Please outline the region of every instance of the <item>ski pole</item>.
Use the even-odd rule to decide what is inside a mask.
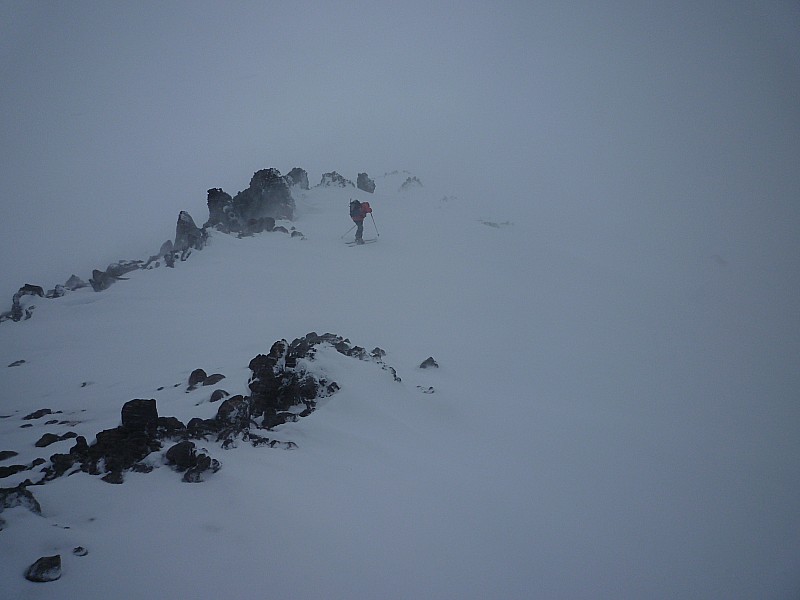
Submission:
[[[375,226],[377,236],[378,238],[380,234],[379,234],[376,223],[375,224],[374,216],[371,212],[370,215],[372,218],[374,226]]]
[[[355,223],[353,226],[348,229],[345,233],[340,236],[340,239],[342,239],[351,231],[356,227]]]

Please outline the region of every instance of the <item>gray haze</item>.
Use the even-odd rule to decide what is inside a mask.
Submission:
[[[595,2],[289,2],[37,2],[1,0],[0,7],[0,159],[2,194],[0,302],[27,281],[48,287],[121,258],[143,258],[173,234],[178,210],[187,209],[201,222],[205,217],[205,189],[218,186],[233,194],[246,187],[255,169],[304,167],[315,184],[324,171],[335,170],[353,179],[362,170],[375,177],[393,169],[408,169],[447,192],[487,202],[487,215],[530,224],[535,232],[581,256],[610,258],[624,271],[691,290],[717,269],[732,265],[747,275],[741,287],[777,286],[782,311],[797,309],[800,208],[800,7],[797,2],[685,1],[654,4],[637,1]]]

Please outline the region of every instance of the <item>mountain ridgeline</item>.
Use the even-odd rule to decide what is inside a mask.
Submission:
[[[31,318],[35,307],[31,302],[37,298],[59,298],[72,291],[91,286],[95,292],[103,291],[117,281],[125,279],[127,273],[140,269],[153,269],[161,266],[174,267],[177,261],[185,261],[193,251],[202,249],[207,241],[209,228],[241,237],[266,232],[279,232],[301,238],[302,233],[290,226],[276,225],[276,221],[290,221],[294,219],[295,201],[292,195],[292,189],[310,190],[308,174],[303,168],[295,167],[284,176],[275,168],[262,169],[253,174],[248,188],[232,196],[220,188],[209,189],[207,198],[208,218],[202,227],[198,227],[191,215],[185,211],[180,212],[177,220],[175,238],[164,242],[156,253],[145,260],[121,260],[109,265],[105,270],[95,269],[87,282],[73,274],[64,283],[46,291],[41,286],[26,283],[13,296],[11,309],[0,314],[0,323],[11,320],[17,322]],[[365,173],[359,173],[355,184],[335,171],[323,174],[317,187],[349,187],[373,194],[377,184]],[[404,190],[411,186],[421,186],[419,179],[410,175],[400,188]]]

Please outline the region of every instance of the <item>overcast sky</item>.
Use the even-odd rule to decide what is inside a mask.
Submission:
[[[595,243],[622,257],[634,254],[701,262],[714,256],[778,268],[797,279],[800,221],[800,6],[794,1],[571,2],[567,1],[427,2],[123,2],[0,1],[0,168],[2,172],[0,304],[27,281],[49,287],[120,258],[144,258],[173,234],[178,211],[187,208],[202,225],[207,188],[220,187],[233,194],[246,187],[254,170],[306,168],[314,184],[325,171],[335,170],[352,179],[362,170],[373,176],[405,168],[464,197],[471,195],[505,208],[491,213],[537,224],[543,232],[590,254]]]

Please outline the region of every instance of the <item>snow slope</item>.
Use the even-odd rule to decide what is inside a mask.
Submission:
[[[605,259],[603,247],[574,248],[532,220],[433,192],[394,193],[403,177],[378,180],[378,194],[319,188],[297,194],[299,239],[276,233],[238,239],[214,232],[209,246],[173,268],[138,271],[100,294],[84,289],[55,300],[38,300],[32,320],[0,324],[0,449],[20,452],[4,466],[69,451],[72,439],[39,450],[32,444],[46,431],[87,436],[119,424],[121,404],[133,398],[156,398],[160,415],[210,418],[217,412],[208,388],[185,392],[189,372],[198,367],[227,376],[217,387],[247,394],[248,361],[282,337],[290,341],[311,331],[337,333],[368,349],[379,345],[403,382],[376,366],[323,349],[314,366],[342,387],[307,418],[278,427],[273,437],[297,443],[295,450],[206,445],[223,468],[202,484],[186,484],[165,465],[148,474],[129,473],[121,486],[79,473],[32,489],[44,509],[41,518],[21,508],[5,510],[0,542],[0,588],[5,598],[204,598],[235,597],[339,598],[793,598],[800,592],[800,443],[798,302],[779,281],[755,289],[752,273],[734,263],[709,273],[701,287],[665,285],[657,272],[627,269]],[[350,225],[346,200],[357,195],[372,202],[379,243],[349,248],[340,237]],[[64,560],[62,579],[48,584],[29,583],[21,575],[37,557],[59,552]],[[39,407],[62,411],[70,426],[21,419]],[[7,488],[32,475],[28,471],[0,481]],[[417,368],[430,355],[440,369]],[[77,545],[89,549],[85,558],[70,553]]]

